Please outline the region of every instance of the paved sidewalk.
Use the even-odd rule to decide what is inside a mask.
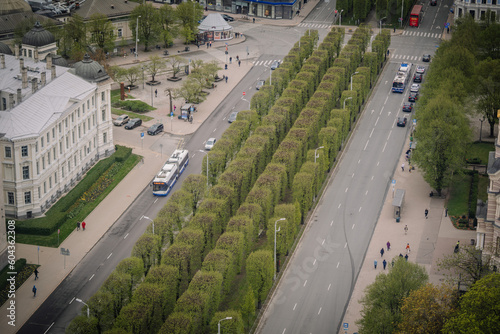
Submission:
[[[462,245],[469,244],[471,239],[475,239],[476,231],[456,230],[450,220],[445,214],[445,198],[429,197],[430,187],[417,169],[410,173],[406,167],[404,173],[400,167],[403,162],[407,165],[403,151],[393,177],[396,181],[396,189],[404,189],[406,193],[400,223],[396,223],[394,216],[392,187],[389,187],[384,204],[353,291],[348,307],[344,316],[343,323],[349,323],[347,332],[341,327],[338,334],[358,332],[358,328],[354,322],[361,318],[362,305],[358,302],[364,295],[364,291],[367,286],[375,281],[375,277],[384,271],[382,264],[383,258],[390,264],[393,258],[406,254],[405,244],[409,243],[411,249],[408,260],[422,265],[427,269],[430,283],[438,285],[442,283],[443,277],[437,270],[436,262],[445,255],[451,255],[458,239]],[[406,151],[409,146],[409,136],[403,150]],[[380,248],[386,249],[382,259],[380,255]],[[389,240],[392,249],[388,252],[386,245]],[[429,210],[428,219],[425,218],[425,209]],[[407,224],[409,232],[405,235],[404,228]],[[374,260],[378,261],[377,269],[374,269]]]
[[[35,281],[33,275],[16,291],[14,300],[16,305],[15,316],[15,327],[8,324],[8,301],[2,307],[0,313],[0,334],[16,333],[46,299],[94,246],[148,184],[167,158],[185,135],[194,133],[253,66],[252,61],[246,61],[242,54],[241,67],[235,62],[228,64],[228,70],[219,71],[220,75],[224,74],[228,76],[228,83],[222,82],[217,83],[217,87],[211,91],[206,100],[199,105],[192,124],[178,119],[174,117],[172,125],[168,116],[169,110],[168,98],[163,92],[168,82],[163,78],[159,78],[166,82],[152,88],[146,85],[134,90],[129,94],[151,104],[152,93],[157,88],[159,97],[153,97],[153,104],[159,108],[148,114],[155,118],[143,125],[147,127],[159,120],[165,123],[165,132],[172,134],[169,144],[164,147],[162,153],[157,152],[157,145],[153,144],[142,148],[136,145],[114,141],[115,143],[133,147],[133,153],[144,156],[144,161],[139,163],[127,176],[85,220],[87,224],[86,230],[74,231],[59,247],[70,250],[70,256],[62,257],[59,248],[40,247],[38,259],[37,245],[16,244],[16,258],[26,258],[28,263],[39,264],[39,279]],[[189,59],[191,53],[206,52],[214,59],[218,60],[222,67],[225,60],[225,42],[214,42],[212,48],[190,46],[192,51],[176,53],[185,48],[182,43],[168,49],[170,54],[178,54]],[[109,61],[110,65],[128,66],[137,64],[142,65],[153,53],[163,57],[163,50],[156,50],[148,53],[139,52],[137,63],[133,56],[123,57],[112,57]],[[296,25],[312,10],[319,0],[312,0],[303,8],[301,16],[290,20],[276,20],[258,19],[255,24]],[[229,46],[245,42],[245,36],[228,42]],[[177,100],[173,103],[179,108],[183,105],[181,100]],[[37,287],[36,298],[32,292],[33,284]],[[236,55],[232,55],[234,60]]]

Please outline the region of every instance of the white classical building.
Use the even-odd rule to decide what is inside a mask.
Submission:
[[[483,20],[483,21],[487,19],[487,15],[489,15],[488,19],[492,21],[499,21],[500,17],[500,0],[455,0],[454,5],[454,11],[455,19],[468,15],[472,16],[476,21]]]
[[[75,64],[73,69],[52,65],[50,55],[45,63],[9,55],[0,54],[0,135],[0,152],[2,156],[3,192],[6,217],[27,218],[39,215],[52,205],[60,196],[72,188],[88,169],[98,161],[114,152],[110,100],[111,80],[101,65],[86,56],[84,60]]]

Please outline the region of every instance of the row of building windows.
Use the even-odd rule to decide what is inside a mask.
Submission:
[[[25,204],[31,204],[32,201],[31,196],[31,191],[26,191],[28,192],[24,192],[24,200]],[[8,204],[13,205],[14,205],[15,201],[15,199],[14,192],[8,192],[7,194]]]

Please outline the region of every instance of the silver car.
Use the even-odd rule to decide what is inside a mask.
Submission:
[[[121,126],[129,121],[129,116],[127,115],[122,115],[118,117],[118,118],[113,121],[113,124],[117,126]]]
[[[272,69],[270,70],[274,70],[276,69],[280,66],[280,62],[278,61],[273,61],[273,63],[272,63],[270,68]]]
[[[238,111],[234,111],[236,112],[232,112],[229,117],[228,120],[229,123],[231,123],[235,121],[236,121],[238,113]]]
[[[215,144],[216,142],[216,138],[209,138],[205,145],[205,150],[211,150]]]
[[[265,80],[258,80],[256,84],[256,90],[260,90],[261,87],[265,85]]]

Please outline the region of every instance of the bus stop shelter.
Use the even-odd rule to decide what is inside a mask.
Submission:
[[[392,204],[394,208],[394,217],[396,220],[396,222],[400,222],[401,217],[402,209],[404,205],[405,190],[403,189],[396,189],[394,195]]]

